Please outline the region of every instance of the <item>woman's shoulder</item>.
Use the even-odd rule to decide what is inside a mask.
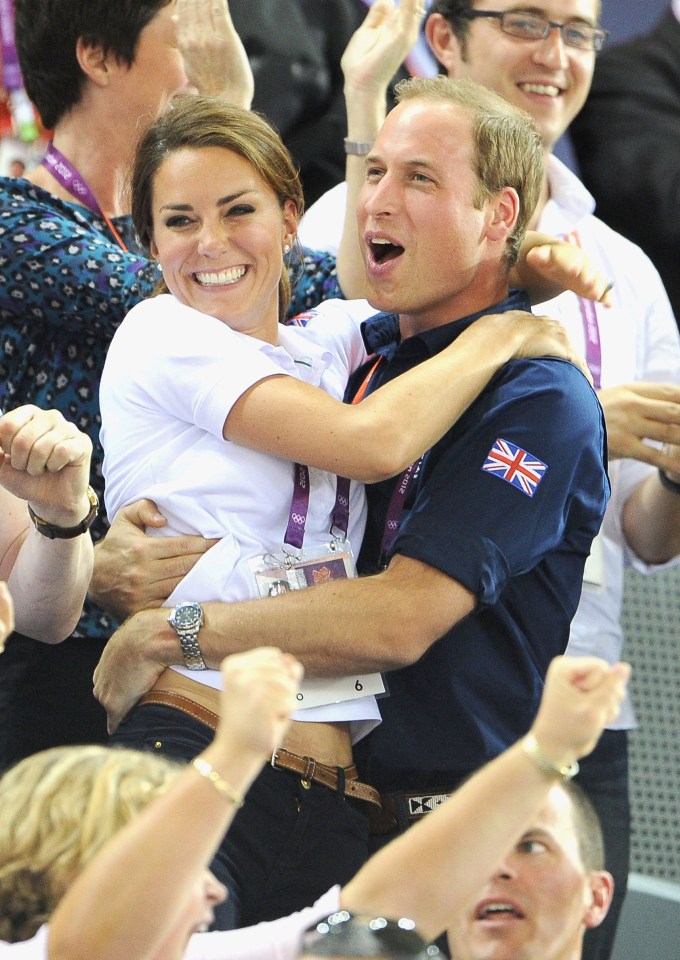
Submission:
[[[173,295],[166,292],[142,299],[129,310],[116,332],[112,346],[117,351],[133,350],[138,358],[144,349],[152,362],[158,362],[162,356],[188,358],[193,355],[222,354],[228,340],[230,354],[250,353],[261,347],[262,342],[232,330],[227,324],[180,301]]]
[[[94,242],[99,246],[106,234],[102,232],[102,221],[96,214],[81,205],[65,201],[46,190],[22,178],[0,177],[0,242],[5,246],[11,244],[16,249],[29,244],[35,247],[36,256],[56,245],[70,239]]]
[[[0,177],[0,195],[3,205],[3,212],[14,211],[18,215],[24,215],[28,212],[48,214],[84,224],[91,220],[93,216],[89,210],[76,203],[64,201],[45,189],[24,178]]]

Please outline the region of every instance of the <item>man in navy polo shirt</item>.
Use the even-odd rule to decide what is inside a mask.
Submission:
[[[384,792],[399,791],[398,803],[391,806],[402,826],[429,809],[466,773],[519,737],[534,717],[549,660],[566,646],[569,624],[580,595],[583,566],[607,500],[608,486],[602,460],[603,430],[598,406],[580,371],[559,360],[533,360],[508,363],[454,427],[422,460],[402,497],[392,480],[369,488],[369,521],[361,557],[362,572],[377,572],[388,558],[404,568],[401,590],[414,606],[394,618],[404,624],[404,640],[396,649],[414,662],[388,675],[390,695],[381,702],[383,724],[355,748],[363,776]],[[436,99],[443,80],[414,82],[403,92],[398,114],[387,119],[370,158],[359,210],[372,303],[387,312],[365,322],[363,335],[370,351],[383,358],[369,384],[369,392],[447,346],[481,314],[529,307],[524,294],[506,292],[505,265],[533,207],[529,130],[499,122],[495,134],[513,155],[514,177],[495,168],[492,122],[478,121],[478,155],[470,133],[472,104],[487,101],[476,86],[453,86],[467,107]],[[408,637],[434,620],[445,636],[409,655]],[[488,206],[469,204],[481,191],[477,179],[507,183]],[[478,262],[470,264],[468,237],[474,250],[483,228],[491,238]],[[514,189],[525,207],[520,214],[504,206]],[[392,547],[388,529],[401,520]],[[459,266],[459,280],[453,279],[452,257]],[[390,618],[388,600],[381,618]]]
[[[205,622],[197,638],[206,664],[216,666],[227,653],[268,642],[298,654],[310,675],[345,675],[385,669],[390,695],[380,702],[384,722],[356,747],[363,775],[386,793],[399,793],[392,805],[400,825],[436,804],[436,797],[526,732],[537,708],[547,664],[566,647],[570,621],[579,600],[584,563],[610,493],[604,465],[604,430],[600,407],[591,386],[578,368],[558,359],[517,359],[504,366],[452,430],[408,474],[370,490],[371,524],[362,554],[362,569],[379,571],[373,576],[341,580],[259,602],[204,605]],[[366,387],[370,391],[460,337],[480,315],[529,307],[524,295],[508,293],[507,275],[536,202],[542,178],[542,143],[529,117],[473,82],[432,78],[407,81],[369,156],[359,208],[359,225],[373,305],[384,313],[364,325],[367,345],[381,358]],[[147,610],[133,616],[113,638],[98,675],[112,714],[126,710],[125,701],[165,665],[184,662],[175,632],[166,623],[167,611]]]

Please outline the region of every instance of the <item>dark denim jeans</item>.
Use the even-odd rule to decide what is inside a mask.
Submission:
[[[229,890],[229,898],[216,912],[215,929],[231,929],[281,917],[310,905],[333,885],[347,883],[368,857],[368,821],[364,803],[349,799],[326,787],[313,783],[306,786],[296,774],[266,766],[248,793],[245,805],[237,814],[211,866],[215,875]],[[112,744],[157,752],[182,761],[191,760],[212,741],[213,731],[196,720],[170,707],[144,705],[132,711],[111,740]]]

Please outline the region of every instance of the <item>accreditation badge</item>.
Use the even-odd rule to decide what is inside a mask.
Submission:
[[[254,558],[250,563],[255,579],[259,597],[268,597],[336,580],[356,577],[356,567],[350,543],[345,539],[332,541],[314,550],[314,556],[308,556],[306,552],[301,550],[294,551],[286,546],[280,555],[269,554]]]
[[[287,545],[279,555],[269,554],[253,558],[250,563],[258,594],[262,598],[278,596],[288,592],[338,580],[355,578],[357,574],[355,562],[349,539],[335,539],[326,544],[315,548],[313,556],[302,550],[293,550]],[[379,696],[386,693],[385,683],[380,672],[339,678],[305,679],[297,696],[299,710],[340,702],[370,695]]]

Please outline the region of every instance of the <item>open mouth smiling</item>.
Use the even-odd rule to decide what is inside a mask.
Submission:
[[[373,260],[377,265],[397,258],[404,252],[404,248],[384,238],[374,237],[367,240],[367,245]]]
[[[517,84],[524,93],[533,94],[554,98],[558,97],[562,94],[562,90],[556,85],[547,83],[529,82]]]
[[[206,287],[220,285],[229,285],[235,283],[243,277],[247,271],[247,266],[241,266],[230,268],[217,272],[213,271],[209,272],[195,272],[193,275],[196,282],[200,285]]]

